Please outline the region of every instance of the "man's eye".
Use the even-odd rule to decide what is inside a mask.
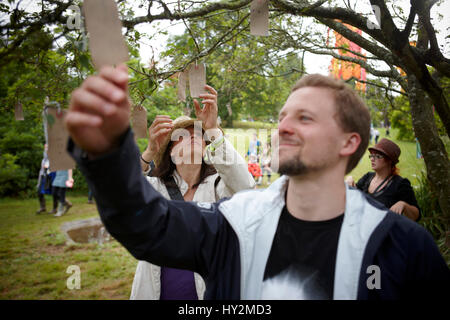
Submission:
[[[302,115],[301,117],[300,115],[300,120],[305,121],[313,120],[311,119],[313,118],[306,116]]]

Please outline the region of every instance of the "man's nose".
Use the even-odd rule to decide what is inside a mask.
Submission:
[[[280,136],[285,135],[292,135],[294,132],[294,128],[291,119],[288,117],[284,117],[279,123],[278,128],[279,134]]]

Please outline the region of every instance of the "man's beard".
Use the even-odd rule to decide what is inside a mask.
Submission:
[[[280,160],[278,172],[282,175],[293,176],[303,175],[311,171],[309,167],[306,166],[300,159],[296,158],[292,158],[282,162]]]
[[[294,156],[283,161],[280,158],[279,162],[279,166],[278,171],[280,175],[295,176],[306,175],[315,172],[320,171],[328,166],[329,163],[323,159],[317,159],[315,162],[308,164],[301,160],[300,154],[293,155]]]

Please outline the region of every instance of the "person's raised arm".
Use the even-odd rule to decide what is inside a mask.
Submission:
[[[124,66],[116,68],[103,68],[99,75],[89,77],[72,95],[69,111],[65,120],[71,138],[68,144],[68,151],[76,161],[94,195],[101,219],[109,233],[125,247],[136,259],[148,261],[155,264],[196,271],[204,276],[208,274],[213,264],[224,251],[217,250],[217,246],[235,244],[236,240],[224,217],[218,213],[217,204],[207,208],[191,202],[167,200],[149,184],[142,174],[142,169],[139,163],[140,154],[129,125],[130,104],[127,93],[127,74]]]
[[[155,155],[159,152],[161,144],[172,129],[173,125],[170,116],[166,115],[157,115],[154,120],[149,129],[148,145],[142,154],[140,159],[143,172],[148,172],[150,166],[150,162],[154,159]]]
[[[195,111],[197,118],[203,122],[206,131],[205,133],[206,139],[210,140],[211,144],[206,148],[207,162],[214,166],[221,178],[221,183],[231,190],[230,195],[241,190],[253,188],[255,184],[254,180],[248,171],[246,162],[238,153],[234,148],[230,142],[226,140],[218,126],[217,119],[218,110],[217,99],[217,93],[215,89],[210,86],[206,85],[205,89],[209,92],[199,96],[202,100],[203,108],[200,107],[200,103],[196,100],[194,100]]]

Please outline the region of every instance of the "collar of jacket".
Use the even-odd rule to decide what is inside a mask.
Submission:
[[[260,299],[265,269],[280,215],[285,203],[284,199],[289,177],[283,176],[264,190],[250,190],[237,193],[230,199],[221,203],[219,208],[236,233],[239,241],[241,264],[241,299]],[[360,190],[350,189],[346,184],[346,201],[344,218],[339,237],[336,261],[333,299],[357,299],[360,272],[366,246],[373,231],[384,218],[388,210],[381,210],[369,204]]]

